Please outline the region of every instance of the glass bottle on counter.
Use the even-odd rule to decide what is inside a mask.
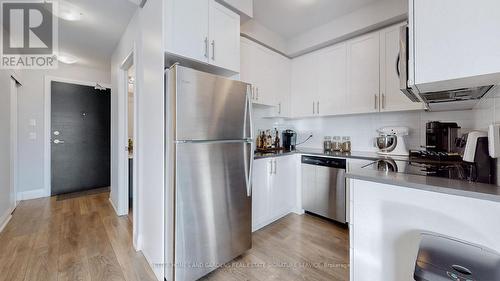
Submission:
[[[349,136],[346,136],[342,137],[342,147],[341,151],[344,152],[351,152],[351,138]]]
[[[342,149],[341,137],[339,136],[334,136],[332,140],[332,151],[341,151]]]
[[[325,152],[329,152],[332,151],[332,138],[330,136],[326,136],[325,135],[323,144],[324,146],[324,150]]]

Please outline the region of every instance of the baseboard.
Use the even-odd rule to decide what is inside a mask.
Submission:
[[[45,189],[41,188],[43,189],[30,190],[28,191],[18,192],[17,196],[18,201],[36,199],[40,198],[49,197],[46,193]]]
[[[12,217],[11,212],[12,214],[12,210],[10,208],[8,209],[7,209],[5,213],[0,217],[0,233],[1,233],[8,223]]]
[[[162,266],[158,266],[158,265],[152,262],[152,260],[148,254],[143,251],[141,251],[147,262],[150,267],[155,275],[158,281],[164,281],[164,270]]]

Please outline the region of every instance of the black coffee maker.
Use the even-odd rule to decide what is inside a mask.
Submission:
[[[426,124],[426,149],[429,151],[441,152],[445,152],[449,153],[451,152],[455,152],[456,145],[455,144],[456,140],[459,136],[459,130],[460,128],[457,123],[432,121]]]
[[[282,139],[283,147],[285,151],[292,151],[296,149],[296,143],[297,135],[295,131],[289,129],[282,131]]]

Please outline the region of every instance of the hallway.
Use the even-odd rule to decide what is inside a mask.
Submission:
[[[0,235],[0,281],[22,281],[81,280],[90,281],[111,280],[142,281],[156,280],[142,253],[134,250],[132,246],[132,225],[127,217],[117,217],[108,200],[110,193],[103,193],[65,199],[60,201],[55,197],[25,201],[21,202],[14,213],[11,221]]]

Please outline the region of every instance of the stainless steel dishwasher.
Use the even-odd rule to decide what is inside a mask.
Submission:
[[[309,156],[302,156],[302,206],[305,211],[319,215],[342,223],[346,223],[346,183],[345,179],[346,167],[346,159]]]

